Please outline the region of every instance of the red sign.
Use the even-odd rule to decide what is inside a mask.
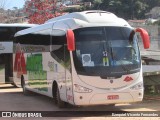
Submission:
[[[114,100],[119,99],[119,95],[110,95],[106,97],[108,98],[106,99],[110,100]]]
[[[22,49],[19,43],[16,47],[16,52],[14,64],[14,70],[13,68],[14,72],[17,72],[17,77],[19,78],[22,76],[20,75],[27,74],[26,65],[24,54]]]

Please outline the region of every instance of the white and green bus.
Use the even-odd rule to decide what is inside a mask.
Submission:
[[[136,33],[139,32],[142,37],[144,48],[149,48],[150,44],[148,33],[143,28],[133,28],[123,19],[109,12],[103,11],[86,11],[82,12],[77,12],[54,18],[39,26],[20,31],[15,34],[13,61],[14,72],[13,73],[15,84],[23,87],[23,91],[25,94],[30,91],[42,94],[53,98],[59,107],[64,107],[65,103],[69,103],[73,105],[84,106],[89,105],[112,104],[121,103],[142,101],[144,88],[143,87],[142,67],[139,48],[137,43],[138,39]]]

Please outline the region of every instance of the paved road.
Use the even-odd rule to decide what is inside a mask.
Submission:
[[[92,120],[96,118],[99,119],[99,117],[102,119],[106,118],[106,114],[98,112],[94,113],[89,113],[89,111],[106,111],[104,112],[111,111],[119,111],[123,112],[125,111],[131,113],[133,113],[133,111],[150,111],[154,112],[156,111],[160,111],[160,101],[154,101],[144,100],[144,101],[139,103],[125,104],[116,104],[116,106],[108,106],[106,105],[86,107],[77,107],[69,106],[66,108],[60,109],[53,103],[52,99],[45,96],[40,95],[32,93],[34,94],[27,96],[25,96],[23,95],[22,90],[21,88],[14,88],[13,86],[9,85],[1,84],[0,87],[0,111],[62,111],[59,113],[63,113],[63,110],[64,111],[88,111],[87,117],[88,116],[93,117]],[[72,116],[72,112],[68,112],[70,113],[65,114],[65,116],[68,116],[67,119],[72,120],[72,119],[76,119],[78,118],[73,117],[69,117],[70,115]],[[90,119],[83,116],[78,119],[88,119]],[[158,120],[160,120],[160,116],[159,118],[155,118]],[[137,120],[134,118],[133,116],[133,120]],[[146,120],[152,120],[150,119],[146,118],[148,119]],[[48,118],[46,119],[50,119],[52,118]],[[60,119],[66,119],[64,118],[63,118]],[[63,117],[63,114],[62,115],[62,117]],[[92,116],[97,116],[95,117]],[[29,118],[24,118],[27,119]],[[40,118],[43,119],[45,118]]]

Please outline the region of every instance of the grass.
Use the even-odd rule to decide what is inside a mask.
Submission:
[[[156,97],[160,97],[160,93],[148,93],[144,94],[144,96]]]

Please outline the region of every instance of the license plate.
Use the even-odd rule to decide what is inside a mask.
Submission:
[[[106,99],[110,100],[114,100],[119,99],[119,95],[110,95],[106,97],[108,98]]]

